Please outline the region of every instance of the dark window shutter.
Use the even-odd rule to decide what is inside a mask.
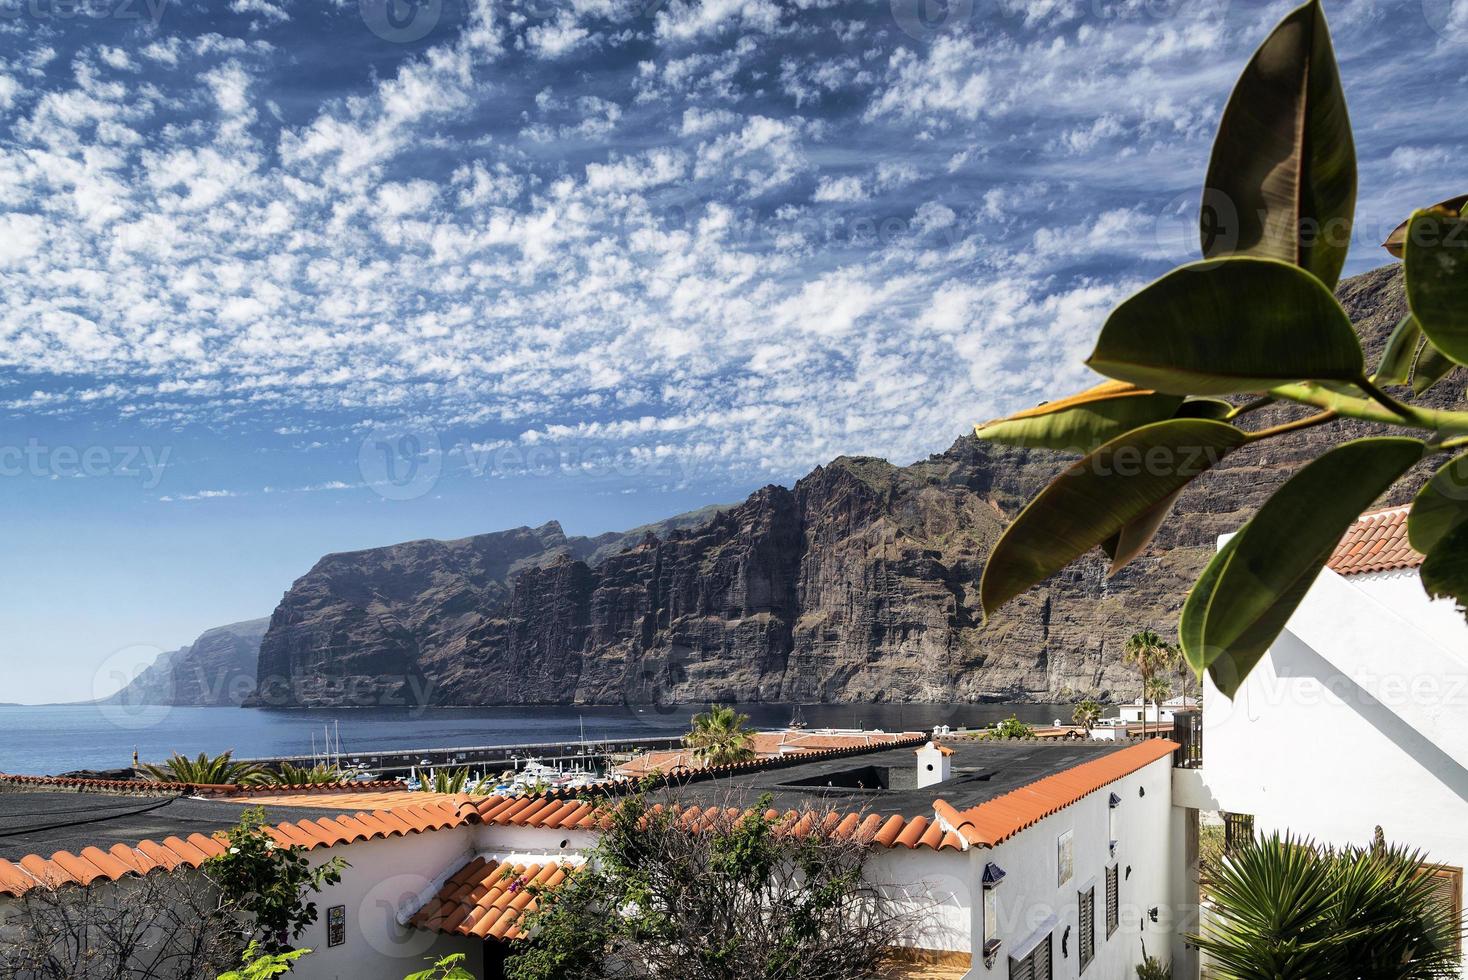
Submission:
[[[1113,935],[1119,924],[1118,866],[1114,865],[1107,869],[1106,874],[1106,935],[1108,939]]]
[[[1052,960],[1052,937],[1047,935],[1031,955],[1033,962],[1033,973],[1036,980],[1053,980],[1051,958]]]
[[[1079,938],[1078,942],[1079,958],[1079,968],[1082,973],[1094,958],[1095,937],[1094,922],[1094,905],[1095,891],[1094,885],[1083,892],[1079,893]]]

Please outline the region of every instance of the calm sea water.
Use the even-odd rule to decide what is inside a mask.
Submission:
[[[590,740],[678,734],[686,730],[690,715],[702,706],[658,707],[528,707],[316,710],[281,711],[264,709],[66,706],[0,707],[0,773],[54,774],[72,770],[117,768],[128,765],[135,748],[145,760],[158,760],[175,751],[190,754],[233,750],[238,757],[252,757],[310,753],[313,735],[320,743],[324,726],[338,726],[347,754],[377,750],[462,747],[572,740],[583,730]],[[1070,718],[1070,705],[936,704],[802,705],[803,717],[813,727],[864,727],[891,730],[926,729],[939,724],[981,726],[1014,714],[1031,723]],[[780,728],[792,717],[792,705],[761,704],[741,706],[755,728]]]

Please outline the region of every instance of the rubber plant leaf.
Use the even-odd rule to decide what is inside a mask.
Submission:
[[[1038,406],[980,426],[976,430],[977,437],[1007,445],[1044,448],[1083,454],[1136,427],[1171,417],[1182,402],[1182,397],[1162,394],[1121,382],[1108,381],[1078,394]]]
[[[1288,13],[1258,49],[1236,83],[1223,114],[1208,168],[1200,226],[1204,258],[1245,255],[1273,258],[1301,267],[1332,289],[1337,284],[1350,242],[1357,187],[1356,158],[1347,107],[1321,3],[1311,1]]]
[[[1210,563],[1184,606],[1179,632],[1189,664],[1205,666],[1220,691],[1231,699],[1283,628],[1352,523],[1411,466],[1422,459],[1426,446],[1420,439],[1381,437],[1343,443],[1309,463],[1288,480]]]
[[[1008,527],[991,552],[980,583],[980,600],[986,615],[1069,564],[1149,512],[1246,441],[1245,433],[1233,426],[1210,420],[1183,419],[1162,421],[1126,432],[1072,464],[1035,497]]]
[[[1108,377],[1160,391],[1182,394],[1213,395],[1254,392],[1303,379],[1353,381],[1364,374],[1364,356],[1349,317],[1329,290],[1318,279],[1296,267],[1276,260],[1241,257],[1203,261],[1177,268],[1125,300],[1109,316],[1087,365]]]
[[[1468,364],[1468,219],[1442,212],[1424,211],[1414,215],[1410,221],[1404,250],[1406,290],[1409,307],[1422,332],[1434,348],[1458,364]]]
[[[1382,247],[1392,255],[1398,258],[1403,258],[1403,250],[1411,218],[1409,217],[1398,225],[1382,243]],[[1460,214],[1468,203],[1468,194],[1463,194],[1440,202],[1425,210],[1448,212],[1454,214]]]
[[[1421,570],[1422,583],[1428,594],[1436,598],[1453,598],[1468,619],[1468,525],[1460,525],[1443,538],[1426,557]]]
[[[1468,452],[1449,461],[1435,473],[1416,495],[1408,519],[1408,536],[1411,546],[1424,555],[1432,553],[1447,536],[1468,522]]]

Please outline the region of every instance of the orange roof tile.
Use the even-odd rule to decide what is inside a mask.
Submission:
[[[450,877],[435,895],[409,921],[417,927],[446,933],[487,939],[512,940],[522,935],[521,928],[525,918],[536,909],[536,891],[558,887],[574,869],[573,865],[556,863],[530,864],[502,862],[495,858],[481,856],[473,859]]]
[[[1401,506],[1368,513],[1364,515],[1351,526],[1328,560],[1327,567],[1342,575],[1382,571],[1421,566],[1424,556],[1412,548],[1408,540],[1407,521],[1410,507]]]
[[[993,847],[1042,819],[1080,800],[1091,793],[1152,763],[1171,755],[1178,746],[1170,740],[1153,739],[1105,755],[1097,759],[1041,779],[964,811],[959,811],[941,799],[933,805],[938,816],[974,846]]]
[[[538,799],[487,797],[469,799],[461,804],[461,813],[475,813],[479,821],[487,825],[596,832],[603,827],[608,814],[580,800]],[[964,850],[967,844],[957,833],[946,831],[926,816],[890,816],[884,823],[879,815],[850,814],[834,815],[841,832],[869,837],[882,847],[896,847]],[[687,826],[707,828],[716,820],[733,820],[743,811],[708,809],[692,806],[681,811],[681,818]],[[812,813],[797,814],[793,812],[784,815],[784,826],[792,832],[802,833],[814,818]]]
[[[883,732],[784,731],[752,733],[751,744],[756,756],[754,763],[795,755],[806,758],[815,753],[861,750],[897,746],[908,743],[923,744],[928,736],[917,732]],[[671,773],[679,769],[703,769],[705,764],[689,749],[676,749],[644,753],[617,767],[618,774],[636,778],[649,775],[654,772]]]
[[[161,868],[196,867],[224,851],[223,834],[207,837],[197,833],[184,840],[172,835],[160,843],[146,839],[133,846],[117,844],[106,853],[95,847],[84,848],[78,856],[62,850],[48,858],[30,854],[16,862],[0,859],[0,894],[18,896],[39,884],[54,888],[69,884],[86,885],[98,880],[115,880]],[[479,821],[477,812],[463,810],[458,801],[441,799],[412,807],[398,807],[390,813],[355,815],[278,824],[268,830],[280,844],[311,849],[448,828]]]

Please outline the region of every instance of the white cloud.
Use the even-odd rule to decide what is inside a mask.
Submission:
[[[817,202],[856,202],[868,199],[870,195],[859,177],[849,175],[838,177],[821,177],[812,199]]]

